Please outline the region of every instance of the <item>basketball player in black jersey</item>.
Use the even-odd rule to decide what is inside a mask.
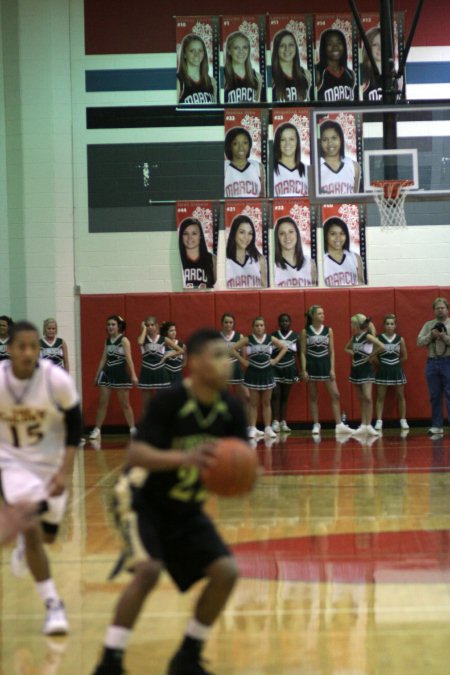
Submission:
[[[364,101],[382,101],[382,95],[381,76],[375,74],[369,56],[365,47],[363,47],[361,72],[363,85],[363,97]],[[370,45],[373,57],[378,67],[380,74],[382,70],[381,61],[381,31],[380,27],[376,27],[367,32],[367,38]]]
[[[125,649],[133,627],[148,593],[153,589],[164,566],[182,593],[202,578],[206,581],[180,647],[170,662],[167,675],[212,675],[202,666],[201,651],[212,625],[221,613],[237,580],[238,572],[231,553],[216,531],[212,522],[201,508],[207,494],[199,478],[200,469],[214,462],[213,440],[222,437],[246,438],[246,419],[240,403],[225,390],[231,371],[228,348],[220,333],[211,329],[203,329],[193,334],[186,344],[191,379],[168,391],[162,391],[155,396],[147,409],[128,450],[128,469],[119,481],[116,491],[118,512],[121,516],[122,532],[126,534],[126,555],[122,557],[121,565],[134,572],[134,578],[124,591],[117,605],[112,624],[107,630],[102,659],[94,675],[120,675],[124,673],[122,662]],[[151,666],[151,654],[148,672],[156,672]]]
[[[356,80],[355,73],[347,67],[348,58],[347,45],[344,34],[340,30],[330,29],[323,32],[320,39],[319,58],[319,62],[316,69],[317,89],[317,99],[320,100],[330,102],[347,100],[352,101],[356,98],[355,94]]]
[[[208,53],[204,42],[198,35],[190,34],[184,38],[181,46],[179,66],[177,73],[177,95],[178,103],[183,104],[208,104],[217,102],[217,86],[215,78],[209,75],[208,60]]]

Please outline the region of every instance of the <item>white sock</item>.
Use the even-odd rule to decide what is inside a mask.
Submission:
[[[54,581],[51,578],[44,581],[36,583],[37,590],[44,604],[50,600],[60,601],[60,599],[56,589]]]
[[[185,635],[194,639],[201,641],[206,641],[211,631],[211,627],[200,623],[195,618],[191,618],[188,623],[186,628]]]
[[[110,649],[120,650],[124,651],[126,648],[131,635],[131,630],[123,627],[113,625],[108,627],[105,638],[104,646]]]

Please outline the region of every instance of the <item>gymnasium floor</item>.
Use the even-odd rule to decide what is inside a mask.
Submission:
[[[293,434],[267,448],[260,442],[257,449],[265,472],[252,496],[244,500],[210,500],[207,506],[227,540],[234,545],[243,576],[228,609],[213,632],[206,654],[216,675],[446,675],[450,670],[450,436],[432,440],[421,430],[413,430],[403,439],[398,430],[389,430],[368,446],[353,439],[340,445],[328,431],[317,444],[307,434]],[[29,577],[18,581],[9,573],[9,548],[1,551],[1,675],[90,675],[114,604],[126,576],[111,584],[106,578],[117,556],[118,544],[108,508],[110,490],[123,458],[123,437],[104,437],[101,451],[88,446],[79,455],[74,474],[72,501],[59,543],[53,553],[53,572],[67,605],[73,633],[66,639],[47,640],[40,634],[43,612]],[[147,604],[130,646],[126,664],[129,675],[164,675],[168,658],[177,645],[192,604],[193,594],[181,597],[166,576]]]

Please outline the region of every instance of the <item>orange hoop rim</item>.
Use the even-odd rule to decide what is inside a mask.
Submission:
[[[410,179],[394,180],[388,179],[382,180],[372,181],[371,184],[372,187],[381,189],[384,191],[384,195],[386,199],[397,199],[401,190],[414,185],[414,181]]]

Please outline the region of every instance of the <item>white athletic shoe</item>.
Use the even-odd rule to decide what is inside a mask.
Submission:
[[[383,423],[382,419],[377,419],[374,427],[376,431],[381,431],[383,427]]]
[[[11,554],[11,558],[10,562],[11,566],[11,570],[14,576],[18,578],[23,578],[27,575],[28,569],[25,552],[25,540],[23,535],[19,534],[17,538],[16,546],[13,550]]]
[[[401,429],[400,432],[400,438],[404,439],[408,437],[409,431],[410,431],[409,428],[407,429]]]
[[[436,427],[432,427],[428,430],[428,434],[433,435],[443,435],[444,433],[444,429],[442,428]]]
[[[275,433],[278,433],[280,430],[280,424],[278,420],[274,420],[272,423],[272,428]]]
[[[133,437],[137,431],[137,427],[135,426],[131,427],[130,426],[129,433],[132,438]]]
[[[315,435],[319,435],[321,430],[321,426],[320,423],[314,423],[312,430],[312,434]]]
[[[46,616],[43,631],[45,635],[66,635],[69,631],[69,626],[64,607],[64,603],[60,600],[49,600],[45,603],[46,609]]]
[[[353,436],[359,437],[363,436],[367,436],[367,425],[364,425],[362,424],[354,431]]]
[[[370,424],[371,425],[367,425],[366,430],[367,435],[375,437],[380,436],[380,432],[378,431]]]
[[[351,427],[346,424],[342,422],[341,422],[337,424],[336,423],[335,431],[336,435],[345,434],[353,434],[353,430],[354,431]]]
[[[280,425],[280,430],[283,432],[291,432],[291,428],[290,428],[285,420],[283,420]]]
[[[401,418],[403,419],[400,419],[400,428],[405,430],[408,429],[409,429],[409,425],[406,419],[405,418]]]
[[[94,427],[90,434],[89,435],[89,439],[92,440],[96,440],[100,438],[101,434],[101,429],[98,427]]]
[[[264,436],[265,436],[269,438],[276,438],[277,435],[271,426],[266,426],[264,432]]]
[[[248,427],[247,430],[247,435],[249,439],[254,439],[256,436],[256,431],[257,431],[256,427],[252,426],[254,427]]]

